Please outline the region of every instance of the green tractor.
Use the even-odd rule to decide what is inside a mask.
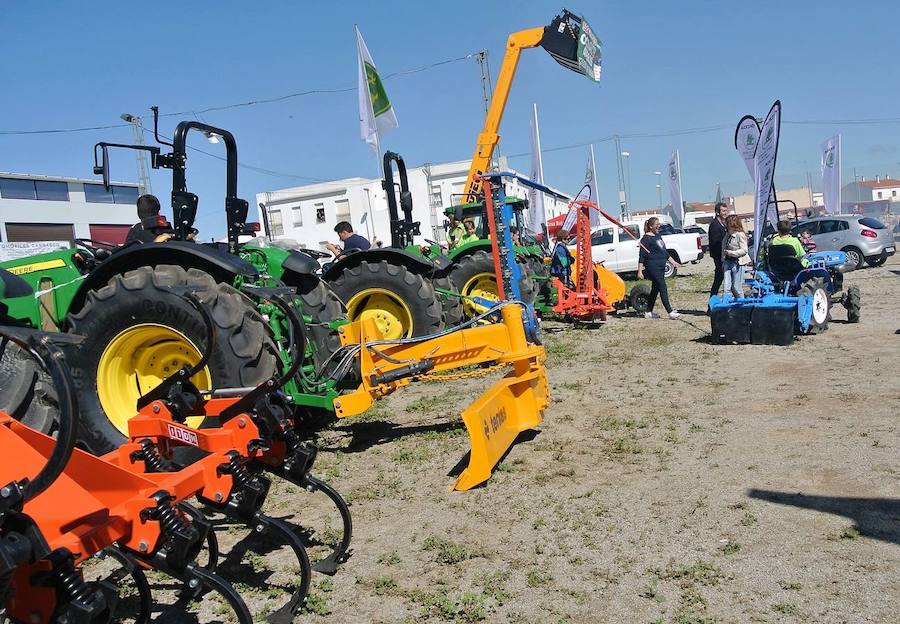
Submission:
[[[460,245],[449,251],[448,258],[451,264],[447,274],[451,283],[463,298],[465,315],[468,319],[481,311],[472,298],[479,297],[497,301],[497,287],[483,201],[475,201],[448,207],[445,211],[446,215],[454,214],[457,220],[471,219],[475,224],[479,240]],[[527,200],[507,195],[504,201],[512,206],[513,221],[508,225],[518,231],[519,241],[513,245],[518,262],[524,266],[522,292],[528,303],[533,303],[539,312],[546,313],[553,306],[550,299],[552,291],[550,275],[544,260],[547,254],[539,242],[530,235],[525,227],[524,213],[528,205]]]
[[[237,197],[237,147],[232,133],[194,120],[179,123],[171,143],[156,139],[173,150],[162,154],[159,147],[102,143],[95,145],[95,170],[109,186],[109,147],[149,151],[152,167],[173,170],[172,206],[175,236],[168,242],[117,246],[88,239],[76,240],[76,248],[0,263],[1,267],[25,280],[37,295],[2,299],[11,317],[34,327],[81,334],[85,341],[66,353],[76,384],[82,419],[81,443],[95,453],[107,452],[122,443],[138,397],[186,364],[199,361],[205,331],[202,316],[170,288],[189,285],[212,311],[217,337],[207,366],[192,379],[200,389],[251,387],[270,377],[275,369],[287,370],[291,365],[289,324],[277,307],[241,292],[242,285],[286,285],[296,288],[298,304],[310,333],[302,368],[284,389],[294,405],[312,411],[332,411],[332,401],[352,376],[335,373],[342,364],[331,357],[340,346],[338,328],[346,322],[340,301],[317,276],[318,262],[310,255],[259,244],[240,244],[239,237],[258,230],[258,224],[247,223],[248,202]],[[186,139],[190,130],[221,136],[226,148],[226,191],[227,243],[200,244],[190,241],[199,198],[186,189]],[[0,405],[46,432],[53,428],[55,398],[40,375],[19,365],[19,358],[10,345],[4,345],[4,364],[0,366]]]
[[[323,271],[322,277],[345,304],[349,320],[372,318],[381,332],[388,339],[425,336],[459,324],[462,319],[462,304],[458,296],[452,296],[453,287],[446,275],[448,260],[439,254],[424,253],[420,247],[414,244],[414,236],[420,235],[420,223],[412,221],[412,196],[409,190],[406,167],[402,157],[387,150],[383,158],[385,176],[382,185],[386,194],[390,221],[391,247],[356,251],[340,258]],[[402,219],[398,209],[397,186],[394,181],[394,163],[399,174],[399,207],[403,212]]]

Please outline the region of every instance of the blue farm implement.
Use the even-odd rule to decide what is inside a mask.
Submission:
[[[711,297],[709,303],[713,340],[722,343],[789,345],[793,342],[795,335],[815,334],[826,330],[831,317],[831,304],[838,303],[847,308],[847,322],[859,322],[860,298],[859,288],[854,286],[843,292],[843,271],[847,261],[847,255],[841,251],[813,253],[807,256],[809,266],[803,266],[798,259],[789,255],[792,250],[784,245],[770,245],[761,264],[766,268],[758,268],[753,279],[748,281],[751,288],[751,295],[737,300],[729,294]]]

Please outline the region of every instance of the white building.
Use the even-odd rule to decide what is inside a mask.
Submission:
[[[89,238],[115,243],[122,243],[130,227],[137,222],[136,201],[139,193],[137,183],[114,183],[107,193],[102,184],[93,180],[0,172],[0,242],[71,241],[75,238]]]
[[[381,185],[383,180],[357,177],[260,193],[256,195],[257,202],[266,206],[273,237],[294,239],[304,247],[324,250],[325,243],[338,241],[334,228],[339,221],[349,221],[356,232],[373,242],[377,239],[386,246],[390,244],[389,220],[386,197]],[[461,203],[461,195],[471,162],[467,160],[406,169],[413,202],[413,220],[421,223],[421,235],[415,242],[420,243],[427,239],[442,241],[446,240],[443,208]],[[566,212],[566,202],[545,196],[544,204],[548,219]],[[528,189],[513,180],[507,180],[507,193],[526,198]],[[264,217],[260,208],[260,223]]]
[[[841,191],[842,203],[853,203],[886,200],[893,202],[900,202],[900,180],[878,176],[873,180],[862,179],[843,186]]]

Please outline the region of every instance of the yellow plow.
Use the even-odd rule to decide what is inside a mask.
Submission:
[[[544,347],[527,343],[522,317],[523,305],[512,302],[498,305],[501,322],[454,330],[432,337],[390,341],[384,340],[372,320],[357,321],[341,328],[341,339],[344,347],[357,347],[362,381],[356,390],[334,400],[335,413],[340,419],[362,414],[378,399],[430,373],[439,373],[479,365],[508,365],[512,368],[461,413],[470,439],[469,463],[456,480],[453,489],[467,490],[488,480],[493,468],[508,451],[520,433],[539,426],[548,401],[548,389]]]

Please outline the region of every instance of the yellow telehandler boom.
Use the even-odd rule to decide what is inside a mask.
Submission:
[[[564,9],[549,26],[533,28],[512,33],[508,38],[504,57],[490,105],[482,129],[479,134],[463,193],[462,202],[476,201],[481,191],[480,174],[488,170],[496,146],[500,138],[498,132],[522,50],[540,46],[545,48],[555,60],[565,67],[582,74],[594,81],[599,81],[601,64],[600,43],[585,20]]]

